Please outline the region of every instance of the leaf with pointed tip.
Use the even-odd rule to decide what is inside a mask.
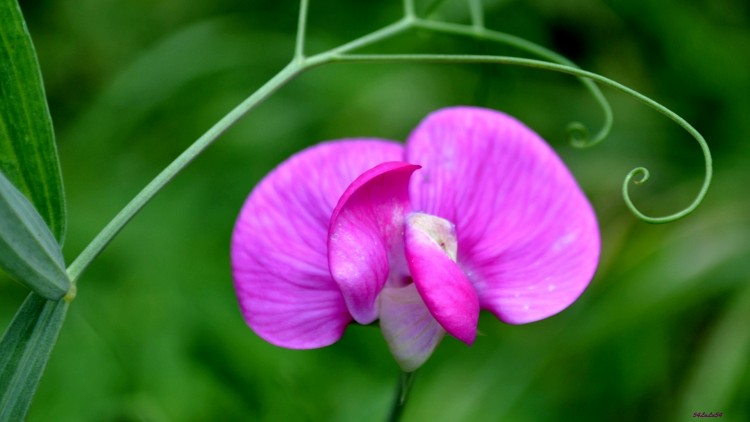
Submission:
[[[65,233],[65,206],[61,175],[50,114],[47,104],[37,57],[17,0],[0,0],[0,168],[12,183],[29,198],[61,244]]]
[[[46,299],[59,300],[70,290],[71,284],[66,272],[64,261],[60,247],[45,223],[25,196],[11,184],[11,183],[0,170],[0,265],[8,274]]]
[[[49,301],[31,292],[10,324],[0,341],[0,422],[24,420],[34,394],[63,324],[68,306],[67,301]]]

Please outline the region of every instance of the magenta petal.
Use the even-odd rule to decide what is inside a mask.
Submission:
[[[409,209],[408,188],[410,176],[419,166],[401,162],[387,162],[379,165],[365,172],[350,185],[342,196],[331,218],[328,239],[328,256],[331,273],[342,293],[348,309],[355,320],[362,324],[367,324],[378,318],[376,299],[388,279],[391,265],[391,256],[401,255],[403,226],[405,214]]]
[[[248,324],[259,336],[276,345],[291,348],[312,348],[326,346],[338,340],[351,319],[340,291],[330,275],[326,250],[329,221],[337,201],[350,183],[363,172],[381,162],[401,159],[404,147],[396,143],[377,140],[350,140],[319,144],[295,155],[280,165],[257,185],[244,204],[235,226],[231,246],[231,261],[236,290],[244,318]]]
[[[390,350],[402,370],[406,372],[412,372],[420,367],[430,356],[443,337],[444,331],[427,309],[415,287],[413,284],[398,288],[388,287],[384,288],[380,296],[380,326]]]
[[[455,232],[450,222],[430,215],[413,213],[408,216],[405,232],[405,252],[409,269],[417,289],[429,310],[435,318],[449,334],[470,345],[475,341],[480,307],[477,295],[472,285],[455,261]]]
[[[477,108],[461,107],[438,111],[426,118],[410,137],[407,148],[407,159],[424,167],[411,181],[411,196],[414,209],[450,220],[455,224],[458,237],[458,261],[477,290],[482,307],[490,310],[507,323],[524,323],[539,320],[561,311],[577,299],[593,277],[600,251],[599,233],[594,212],[575,180],[558,156],[538,135],[516,120],[499,112]]]

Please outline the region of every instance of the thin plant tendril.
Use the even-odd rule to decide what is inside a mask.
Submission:
[[[294,55],[295,59],[302,60],[305,56],[304,49],[305,45],[306,33],[306,27],[308,11],[308,0],[300,0],[300,8],[298,22]]]
[[[385,55],[381,54],[370,54],[368,55],[340,55],[332,58],[336,61],[343,62],[436,63],[489,63],[511,65],[533,68],[551,71],[587,78],[615,89],[624,93],[647,105],[673,121],[689,133],[698,143],[703,153],[705,165],[705,176],[701,189],[690,205],[675,213],[660,217],[654,217],[646,215],[635,206],[630,196],[629,189],[631,180],[634,184],[643,184],[649,177],[648,169],[641,167],[631,170],[626,177],[623,184],[623,195],[626,205],[636,217],[646,222],[654,224],[668,223],[679,219],[689,214],[697,208],[703,200],[710,185],[713,173],[712,160],[709,148],[701,134],[682,118],[664,106],[632,89],[603,76],[577,68],[559,64],[536,60],[502,56],[460,55],[408,54]]]
[[[582,70],[565,58],[536,44],[511,35],[484,29],[480,1],[470,0],[473,12],[473,26],[461,25],[424,20],[416,16],[413,0],[404,0],[404,15],[402,19],[375,31],[322,53],[307,58],[304,51],[308,5],[308,0],[301,0],[294,54],[291,62],[207,130],[138,193],[94,238],[70,265],[66,271],[74,284],[85,270],[137,213],[181,171],[227,130],[276,91],[309,69],[334,62],[455,63],[485,63],[523,66],[568,74],[579,78],[603,109],[606,123],[593,139],[589,140],[584,126],[577,123],[570,124],[573,144],[577,146],[591,146],[601,141],[608,134],[612,121],[611,108],[596,84],[600,83],[624,92],[665,115],[689,132],[698,142],[704,155],[706,174],[700,192],[690,205],[679,212],[662,217],[650,217],[640,212],[631,200],[628,189],[631,183],[638,184],[645,182],[648,177],[648,170],[641,168],[634,169],[627,175],[623,184],[623,194],[627,207],[641,220],[651,223],[665,223],[679,219],[692,212],[702,201],[708,189],[712,176],[712,164],[710,152],[704,138],[683,119],[665,107],[633,90],[598,74]],[[349,54],[358,49],[384,41],[412,29],[420,29],[457,35],[469,36],[510,45],[546,59],[550,62],[512,57],[471,55],[355,55]],[[444,1],[437,0],[432,4],[435,9]]]
[[[631,180],[633,184],[639,185],[647,181],[650,177],[650,173],[648,169],[644,167],[637,167],[629,172],[623,185],[625,188]]]
[[[434,15],[440,8],[445,2],[445,0],[435,0],[425,8],[424,9],[423,17],[424,16],[428,18]]]
[[[469,0],[468,3],[470,11],[472,26],[475,30],[480,31],[484,29],[484,14],[481,2],[481,0]]]
[[[404,11],[404,15],[407,19],[416,17],[414,5],[414,1],[412,0],[405,0],[403,1]]]
[[[575,68],[579,68],[572,61],[560,55],[537,44],[513,35],[482,28],[471,27],[464,25],[419,19],[413,24],[418,28],[436,32],[464,36],[468,36],[511,46],[520,50],[525,51],[552,62]],[[589,132],[586,126],[579,122],[572,122],[568,124],[567,129],[569,142],[576,148],[585,148],[593,146],[604,140],[610,133],[614,118],[612,110],[610,105],[597,85],[591,79],[580,77],[578,79],[592,95],[604,114],[604,122],[601,128],[593,138],[589,138]]]

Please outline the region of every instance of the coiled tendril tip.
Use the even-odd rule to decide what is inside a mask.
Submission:
[[[607,121],[601,131],[593,138],[591,138],[588,128],[584,124],[575,121],[568,124],[566,128],[570,145],[580,149],[592,147],[603,141],[607,136],[611,127],[611,122]]]
[[[629,172],[626,178],[625,182],[626,186],[632,179],[633,184],[639,185],[647,181],[650,177],[650,173],[648,169],[644,167],[637,167]]]
[[[571,146],[578,148],[585,148],[590,146],[589,133],[588,128],[580,122],[572,122],[567,125],[566,130],[568,136],[568,140]]]
[[[647,216],[640,211],[634,204],[629,193],[629,187],[631,183],[635,185],[640,185],[649,179],[650,173],[648,169],[644,167],[638,167],[631,170],[626,176],[623,182],[622,189],[622,194],[626,205],[636,217],[646,222],[653,223],[661,223],[667,221],[661,221],[661,218],[655,218]]]
[[[644,167],[639,167],[632,170],[628,173],[623,182],[622,189],[622,194],[626,205],[635,216],[645,222],[653,224],[659,224],[668,223],[679,219],[687,215],[693,211],[702,200],[710,180],[710,165],[708,176],[701,191],[695,201],[688,207],[676,213],[662,217],[650,217],[641,212],[634,204],[630,196],[629,189],[631,182],[635,185],[639,185],[647,181],[650,177],[650,173],[648,169]]]

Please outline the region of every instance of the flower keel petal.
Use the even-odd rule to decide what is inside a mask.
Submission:
[[[405,253],[410,272],[418,291],[430,312],[448,333],[471,346],[475,339],[479,313],[479,301],[473,286],[455,261],[456,251],[455,229],[449,221],[430,215],[419,213],[413,213],[408,216],[405,231]]]
[[[387,280],[390,272],[392,257],[401,254],[403,226],[405,215],[409,208],[408,191],[409,179],[411,175],[419,166],[401,162],[388,162],[379,165],[365,172],[350,185],[342,196],[331,218],[328,237],[328,257],[331,274],[342,293],[348,309],[355,320],[362,324],[367,324],[375,320],[378,316],[376,300]]]
[[[419,368],[430,356],[443,337],[445,332],[437,321],[433,318],[413,284],[403,287],[396,288],[386,287],[380,295],[380,324],[382,331],[390,350],[398,364],[404,372],[411,372]]]

